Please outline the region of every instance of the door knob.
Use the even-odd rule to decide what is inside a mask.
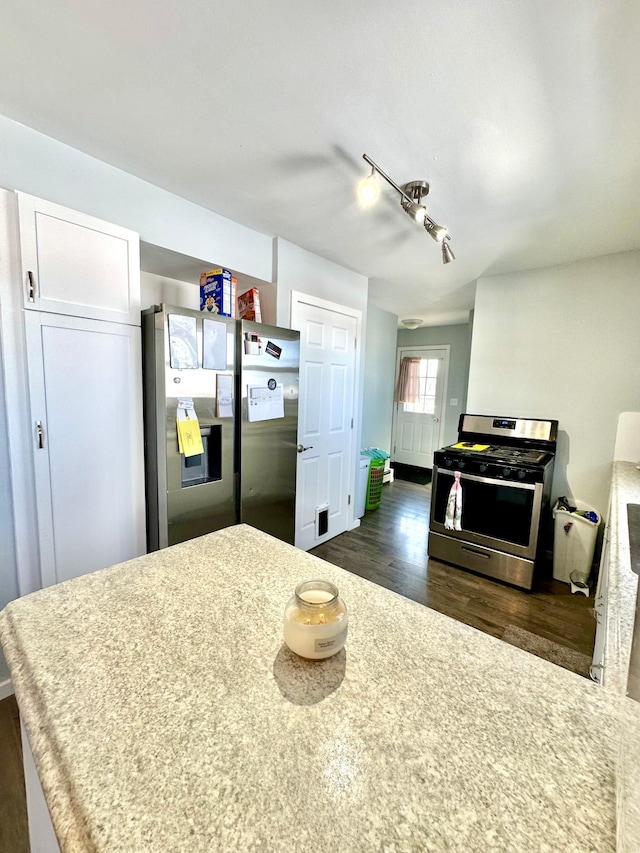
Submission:
[[[438,423],[439,421],[438,417],[433,417],[433,421],[434,423]]]
[[[297,452],[300,453],[310,449],[313,449],[313,446],[304,447],[302,444],[298,444],[297,447]]]

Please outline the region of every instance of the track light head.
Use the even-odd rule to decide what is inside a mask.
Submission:
[[[414,221],[419,222],[424,221],[427,212],[425,206],[414,202],[408,201],[403,197],[401,200],[401,204],[402,208]]]
[[[368,207],[375,203],[379,195],[380,190],[376,175],[375,169],[372,166],[371,174],[364,179],[359,185],[358,189],[358,193],[360,204],[364,207]]]
[[[424,227],[431,237],[437,242],[441,243],[448,235],[448,231],[446,227],[437,225],[436,223],[425,219]]]
[[[443,239],[442,244],[442,256],[444,265],[451,262],[451,261],[455,260],[455,255],[451,249],[447,241]]]

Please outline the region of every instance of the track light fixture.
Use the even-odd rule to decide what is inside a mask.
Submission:
[[[371,174],[360,183],[359,188],[360,200],[363,206],[369,206],[375,202],[379,194],[379,188],[376,178],[378,174],[397,191],[401,197],[400,203],[403,210],[415,221],[422,224],[427,232],[434,240],[442,245],[443,264],[449,263],[456,258],[447,241],[451,239],[446,227],[438,225],[428,214],[426,207],[421,203],[423,198],[430,191],[428,182],[419,180],[410,182],[400,187],[364,153],[363,158],[372,168]]]

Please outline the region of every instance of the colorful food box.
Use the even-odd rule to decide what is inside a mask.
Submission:
[[[237,297],[238,313],[238,318],[258,322],[262,322],[259,291],[255,288],[250,289]]]
[[[235,317],[236,288],[237,282],[230,271],[222,268],[200,274],[200,310],[218,314],[222,316]]]

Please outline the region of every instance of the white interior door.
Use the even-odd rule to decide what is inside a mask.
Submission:
[[[448,371],[448,348],[421,347],[413,349],[399,348],[398,353],[396,376],[398,374],[400,363],[403,357],[419,358],[420,393],[418,403],[394,403],[393,452],[392,457],[395,462],[431,469],[433,465],[433,454],[441,445],[444,403],[446,396],[446,383]]]
[[[349,521],[350,486],[354,475],[353,445],[357,316],[306,302],[301,295],[292,302],[292,328],[300,330],[300,381],[296,510],[296,547],[307,550],[345,531]],[[324,520],[328,529],[323,532]]]
[[[142,555],[146,551],[143,456],[140,329],[133,326],[28,311],[25,316],[36,495],[42,586],[50,585]]]

